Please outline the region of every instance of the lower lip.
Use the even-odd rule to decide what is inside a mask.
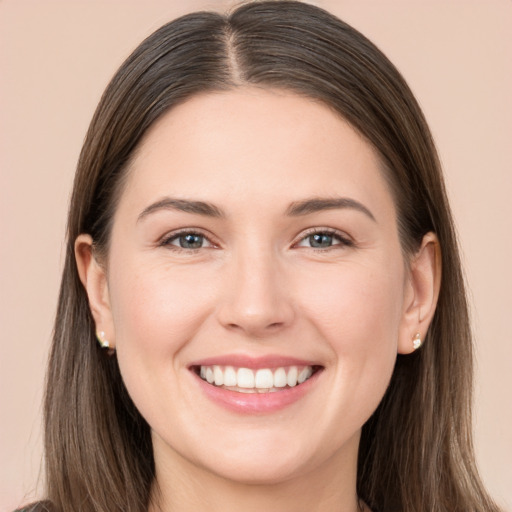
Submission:
[[[194,373],[194,375],[201,389],[208,398],[217,404],[234,412],[245,414],[260,414],[276,412],[295,403],[312,390],[322,372],[318,371],[304,383],[293,387],[274,392],[264,393],[245,393],[228,390],[208,383]]]

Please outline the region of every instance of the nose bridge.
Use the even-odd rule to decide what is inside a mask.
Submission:
[[[224,299],[220,309],[220,320],[223,325],[228,328],[242,331],[251,336],[263,336],[267,333],[273,332],[288,325],[293,317],[293,308],[286,292],[285,277],[280,259],[277,253],[268,246],[264,247],[253,244],[248,244],[233,253],[228,274]]]

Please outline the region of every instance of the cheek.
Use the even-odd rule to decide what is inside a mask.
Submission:
[[[378,403],[387,386],[396,360],[398,337],[403,307],[403,269],[397,263],[389,262],[386,266],[353,265],[326,271],[326,275],[320,276],[318,282],[328,283],[320,293],[313,293],[303,290],[304,301],[310,318],[323,339],[330,345],[333,364],[336,368],[336,378],[340,388],[349,390],[357,396],[361,393],[374,394]]]
[[[331,356],[330,388],[332,392],[332,399],[325,402],[325,427],[331,434],[333,440],[342,443],[347,432],[356,432],[371,416],[382,399],[389,384],[396,360],[398,337],[403,300],[403,271],[398,267],[389,272],[364,266],[356,266],[325,276],[328,287],[322,294],[309,294],[308,307],[316,329],[330,346]],[[338,425],[345,425],[342,430]]]
[[[394,269],[389,268],[385,271],[362,265],[348,265],[344,268],[338,268],[333,271],[327,270],[324,275],[318,274],[314,280],[318,283],[328,283],[313,294],[311,289],[303,289],[303,295],[313,317],[319,318],[319,327],[329,333],[329,339],[338,332],[340,347],[352,345],[353,337],[364,337],[365,345],[379,344],[378,334],[385,335],[397,334],[402,312],[403,296],[403,271],[395,265]],[[367,337],[368,333],[375,329],[375,336]]]
[[[112,270],[110,291],[114,325],[117,357],[122,377],[127,390],[140,412],[151,425],[170,424],[175,421],[174,405],[170,405],[165,396],[172,396],[164,390],[174,390],[173,397],[179,394],[182,349],[192,340],[211,311],[213,283],[198,292],[197,285],[205,280],[206,276],[196,273],[194,278],[188,273],[162,265],[154,265],[135,260],[131,262],[126,258],[121,262],[111,265]]]
[[[192,339],[211,309],[214,285],[212,282],[198,290],[199,283],[209,282],[196,274],[192,280],[190,274],[160,265],[153,266],[140,262],[127,263],[116,266],[116,274],[112,276],[111,296],[117,346],[120,353],[129,353],[148,360],[154,356],[168,358],[178,352],[182,346]]]

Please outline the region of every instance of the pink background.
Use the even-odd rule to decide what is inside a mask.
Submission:
[[[201,8],[222,10],[234,2],[195,0],[140,1],[112,0],[0,0],[0,323],[2,335],[0,350],[0,510],[8,510],[37,495],[41,464],[41,400],[45,365],[59,285],[66,211],[76,161],[87,126],[104,87],[119,64],[144,37],[176,15]],[[437,141],[460,234],[470,289],[477,348],[475,411],[476,450],[483,478],[499,503],[512,509],[512,338],[509,317],[512,307],[512,36],[512,2],[508,0],[325,0],[312,2],[330,10],[371,38],[402,71],[423,107]]]

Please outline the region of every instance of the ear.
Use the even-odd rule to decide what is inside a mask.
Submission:
[[[441,250],[437,236],[430,231],[423,238],[420,248],[412,257],[409,266],[409,275],[405,286],[404,301],[404,309],[398,343],[398,352],[402,354],[409,354],[417,348],[412,343],[418,333],[422,341],[424,340],[429,326],[435,312],[441,283]]]
[[[96,258],[93,251],[93,241],[91,236],[87,234],[80,234],[75,241],[75,255],[79,276],[88,296],[90,309],[95,323],[97,333],[104,332],[103,339],[108,341],[110,349],[115,349],[115,339],[114,327],[110,303],[107,278],[104,266],[99,263]]]

